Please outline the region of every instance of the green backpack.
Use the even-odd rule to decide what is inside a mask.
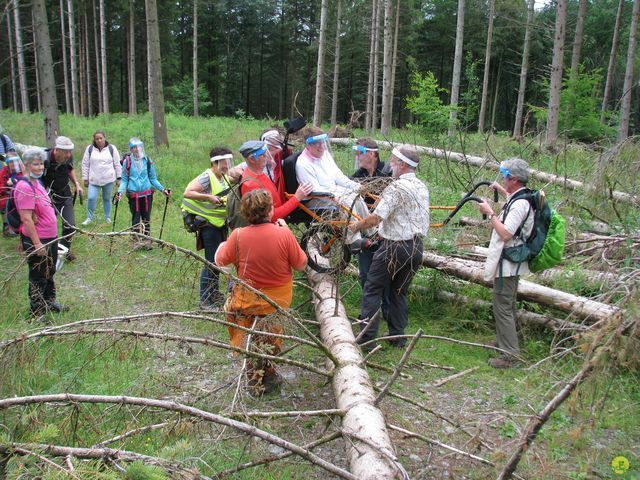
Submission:
[[[565,244],[566,220],[548,205],[546,201],[544,191],[524,189],[516,194],[504,207],[505,213],[503,219],[507,216],[509,209],[515,200],[523,199],[527,200],[534,211],[534,225],[530,236],[525,239],[523,228],[526,218],[516,231],[514,237],[521,239],[524,243],[518,246],[505,248],[502,253],[502,258],[518,264],[518,270],[521,263],[528,262],[530,271],[536,273],[557,265],[562,259]]]

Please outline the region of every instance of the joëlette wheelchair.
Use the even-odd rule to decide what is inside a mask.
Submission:
[[[288,223],[300,226],[302,231],[299,244],[308,257],[308,265],[314,270],[321,273],[334,273],[342,270],[349,264],[352,253],[349,247],[344,241],[347,232],[349,215],[357,220],[361,219],[347,207],[338,202],[332,194],[312,192],[308,199],[304,201],[290,214],[285,219]],[[430,210],[447,210],[452,211],[443,222],[430,224],[434,228],[444,227],[468,201],[482,202],[480,198],[473,195],[479,187],[492,185],[490,181],[482,181],[475,184],[473,188],[463,196],[461,200],[454,206],[430,206]],[[297,160],[301,152],[297,152],[285,158],[282,164],[282,172],[287,196],[293,195],[299,186],[296,175],[295,168]],[[308,205],[310,199],[322,200],[322,207],[312,207]],[[371,199],[376,200],[378,196],[373,193],[366,193]],[[367,204],[372,211],[375,202],[368,201]],[[494,197],[497,197],[497,191],[494,191]]]

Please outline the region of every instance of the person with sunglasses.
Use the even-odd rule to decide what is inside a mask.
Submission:
[[[485,265],[484,276],[485,280],[493,283],[493,312],[496,328],[497,347],[510,353],[489,360],[489,365],[495,368],[510,368],[517,365],[516,359],[520,352],[516,326],[516,298],[520,275],[529,273],[528,263],[524,262],[519,264],[506,260],[502,255],[504,248],[515,247],[523,243],[522,237],[527,238],[531,235],[534,225],[534,212],[528,200],[519,197],[518,193],[525,189],[529,178],[529,170],[527,162],[517,157],[500,162],[500,171],[504,185],[494,182],[491,187],[498,191],[500,195],[506,198],[506,202],[499,214],[495,214],[492,205],[485,201],[477,204],[478,211],[487,217],[492,229],[489,252]]]

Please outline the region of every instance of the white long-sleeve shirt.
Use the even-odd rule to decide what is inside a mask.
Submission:
[[[325,151],[322,157],[318,159],[311,156],[306,148],[298,158],[296,165],[296,175],[299,184],[310,182],[313,186],[313,192],[327,192],[337,194],[340,190],[338,187],[349,190],[358,191],[360,184],[348,178],[339,168],[330,154]]]

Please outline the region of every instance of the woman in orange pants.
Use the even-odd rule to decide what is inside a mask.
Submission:
[[[236,229],[232,232],[227,241],[221,244],[216,253],[215,259],[216,265],[223,266],[232,264],[236,266],[239,278],[281,307],[288,308],[292,302],[293,279],[292,269],[300,271],[306,267],[307,257],[298,244],[295,237],[282,220],[271,223],[274,208],[271,194],[263,189],[249,191],[242,197],[241,212],[249,222],[249,226]],[[225,305],[228,321],[240,326],[277,334],[284,333],[283,325],[276,319],[264,318],[277,310],[274,306],[238,282],[234,287],[231,295]],[[267,393],[277,388],[282,380],[273,363],[265,359],[259,359],[250,361],[247,372],[250,387],[258,394]],[[282,346],[282,339],[269,335],[252,334],[251,350],[270,355],[278,355]],[[247,349],[248,332],[229,326],[232,347]]]

